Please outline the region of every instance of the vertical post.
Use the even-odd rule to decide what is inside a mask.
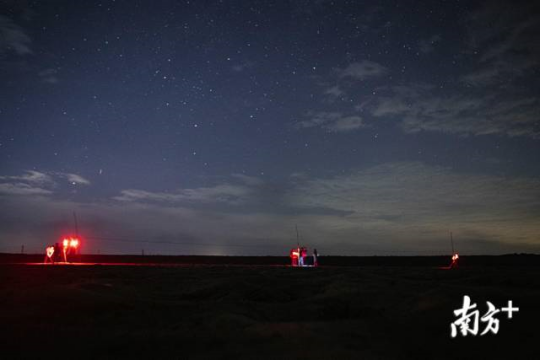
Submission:
[[[77,212],[73,211],[74,222],[75,226],[75,233],[78,238],[78,223],[76,213]]]
[[[23,244],[21,247],[21,254],[25,254],[24,253],[25,246]]]

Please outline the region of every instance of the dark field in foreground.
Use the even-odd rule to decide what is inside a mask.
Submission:
[[[454,272],[433,267],[409,267],[391,266],[293,268],[278,266],[183,265],[174,267],[106,266],[46,266],[0,265],[0,343],[4,358],[168,358],[191,359],[363,359],[380,358],[421,359],[505,359],[538,358],[540,331],[540,267],[503,266],[463,267]],[[455,318],[452,311],[461,307],[463,295],[470,295],[483,315],[487,309],[486,300],[501,308],[511,299],[521,311],[508,320],[505,314],[499,313],[500,329],[497,335],[450,338],[450,324]]]

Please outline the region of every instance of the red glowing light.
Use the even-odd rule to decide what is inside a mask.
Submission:
[[[69,246],[69,240],[66,238],[64,238],[63,241],[63,247],[66,248]]]
[[[70,246],[74,248],[77,248],[79,244],[79,240],[76,238],[72,238],[70,242]]]

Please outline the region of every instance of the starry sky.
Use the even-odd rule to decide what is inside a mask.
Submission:
[[[136,1],[7,1],[0,4],[0,252],[39,252],[73,229],[73,211],[77,215],[86,253],[112,253],[284,255],[296,244],[296,223],[302,243],[324,255],[417,255],[450,253],[450,232],[462,254],[495,254],[540,251],[540,45],[540,9],[531,1]]]

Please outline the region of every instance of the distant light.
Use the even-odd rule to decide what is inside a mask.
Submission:
[[[75,238],[72,238],[70,242],[70,246],[74,248],[77,248],[79,244],[79,240]]]
[[[69,246],[69,240],[65,238],[63,241],[63,245],[65,249],[66,248]]]

